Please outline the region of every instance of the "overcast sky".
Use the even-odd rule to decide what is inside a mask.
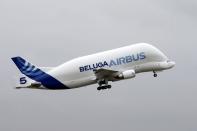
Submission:
[[[70,1],[66,0],[0,0],[0,61],[1,65],[0,74],[1,85],[0,90],[0,130],[5,131],[112,131],[197,131],[197,60],[195,59],[197,46],[197,0],[131,0],[74,0]],[[73,58],[123,46],[140,42],[146,42],[154,45],[163,51],[168,57],[176,62],[176,67],[172,69],[158,74],[158,78],[154,78],[152,73],[139,74],[136,78],[120,82],[112,83],[113,89],[97,92],[97,85],[71,90],[52,91],[23,89],[19,90],[14,89],[13,80],[16,74],[17,69],[10,59],[12,56],[21,56],[37,66],[56,66],[65,62]]]

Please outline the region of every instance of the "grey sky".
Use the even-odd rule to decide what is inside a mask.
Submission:
[[[195,60],[197,45],[197,2],[194,0],[141,0],[134,1],[128,0],[74,0],[70,1],[60,0],[1,0],[0,3],[0,60],[1,64],[0,75],[1,84],[0,93],[0,130],[5,131],[52,131],[56,130],[61,131],[75,131],[79,130],[86,131],[118,131],[122,130],[127,131],[195,131],[197,128],[197,85],[196,73],[197,61]],[[21,56],[38,66],[56,66],[70,59],[84,55],[132,44],[139,42],[145,42],[153,44],[163,51],[170,58],[178,63],[174,69],[159,73],[159,78],[153,78],[151,73],[140,74],[134,79],[112,83],[113,89],[99,92],[96,89],[97,85],[72,90],[54,91],[32,90],[17,90],[13,89],[13,78],[17,70],[10,58],[13,56]]]

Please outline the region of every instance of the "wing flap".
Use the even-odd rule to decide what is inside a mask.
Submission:
[[[104,79],[113,80],[115,77],[115,75],[116,77],[118,73],[119,75],[119,71],[112,70],[106,69],[100,68],[102,69],[94,70],[95,75],[98,80]]]

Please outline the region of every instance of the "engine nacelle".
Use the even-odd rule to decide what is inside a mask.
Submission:
[[[119,73],[119,78],[126,79],[134,78],[135,76],[135,71],[133,70],[129,70],[125,71],[120,74]]]

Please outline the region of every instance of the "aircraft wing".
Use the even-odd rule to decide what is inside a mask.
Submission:
[[[108,79],[110,81],[114,81],[115,78],[116,80],[115,76],[116,78],[119,73],[120,75],[120,72],[118,71],[106,69],[101,68],[101,69],[96,70],[98,69],[94,70],[95,75],[97,79],[97,80]]]

